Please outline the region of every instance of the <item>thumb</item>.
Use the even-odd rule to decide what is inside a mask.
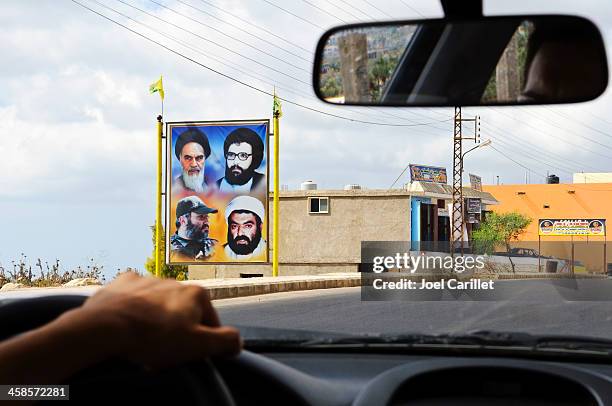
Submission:
[[[195,329],[191,342],[195,350],[205,356],[230,356],[237,355],[242,348],[242,341],[238,330],[232,327],[225,326],[217,327],[211,327],[202,325],[198,325]]]

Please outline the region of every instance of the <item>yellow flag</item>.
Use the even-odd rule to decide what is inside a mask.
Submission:
[[[156,93],[154,92],[159,92],[162,102],[164,98],[164,92],[162,80],[162,76],[160,76],[159,80],[154,83],[150,85],[149,90],[151,94]]]
[[[275,92],[274,91],[273,102],[273,114],[278,116],[279,118],[282,117],[282,107],[280,99],[277,96]]]

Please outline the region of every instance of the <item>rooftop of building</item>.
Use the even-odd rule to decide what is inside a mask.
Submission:
[[[436,199],[452,199],[452,186],[445,184],[437,184],[429,182],[413,182],[400,189],[351,189],[347,190],[343,189],[324,189],[302,190],[292,190],[280,191],[280,198],[293,198],[314,197],[318,196],[325,197],[376,197],[399,196],[415,196],[430,197]],[[463,191],[464,198],[480,198],[484,204],[497,204],[498,202],[492,194],[487,192],[474,190],[470,187],[464,186]]]

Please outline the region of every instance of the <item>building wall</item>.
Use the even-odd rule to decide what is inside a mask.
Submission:
[[[538,219],[545,218],[605,218],[608,231],[612,225],[612,183],[592,183],[590,184],[551,184],[487,185],[483,186],[483,190],[491,193],[500,203],[495,206],[490,206],[491,210],[499,213],[517,211],[530,217],[532,221],[524,234],[520,236],[521,241],[530,242],[530,248],[537,248],[538,236]],[[602,271],[604,262],[604,237],[573,237],[575,259],[585,260],[587,268],[596,271]],[[571,255],[571,237],[552,237],[548,236],[541,239],[541,250],[543,255],[550,255],[569,259]],[[606,262],[612,262],[612,238],[608,232],[606,246]]]
[[[300,193],[292,192],[281,194],[280,207],[280,237],[279,258],[281,275],[311,274],[335,272],[356,272],[361,256],[361,241],[410,241],[410,196],[405,193],[370,193],[355,191],[338,191],[328,192],[320,190]],[[189,279],[220,277],[239,277],[241,273],[261,273],[265,276],[272,275],[271,265],[197,265],[189,267]],[[309,196],[322,197],[329,197],[329,214],[309,214]],[[270,220],[270,247],[272,247],[272,234],[273,226]],[[269,212],[272,218],[272,202],[270,201]]]
[[[329,214],[308,214],[308,198],[293,198],[281,200],[280,211],[281,223],[280,262],[303,263],[359,263],[360,257],[361,241],[410,240],[410,201],[408,196],[331,196],[329,202]],[[319,195],[324,197],[325,193]]]
[[[592,183],[612,183],[612,173],[573,173],[573,184],[581,183],[579,184]]]

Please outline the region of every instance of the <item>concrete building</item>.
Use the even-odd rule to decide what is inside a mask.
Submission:
[[[414,181],[408,189],[376,190],[361,189],[352,184],[344,190],[297,190],[280,192],[280,221],[279,274],[284,275],[313,274],[336,272],[357,272],[361,257],[361,241],[418,241],[436,238],[441,241],[448,240],[449,232],[438,232],[442,224],[450,224],[447,208],[438,211],[437,207],[447,207],[452,198],[452,188],[447,185],[420,185]],[[189,270],[190,279],[235,277],[258,274],[269,276],[272,272],[271,264],[212,265],[190,265]],[[465,188],[465,197],[480,197],[484,204],[497,204],[496,200],[488,193]],[[269,212],[271,218],[272,208],[272,196],[270,196]],[[313,188],[313,183],[308,181],[308,187]],[[268,245],[272,247],[271,234]],[[272,235],[272,225],[268,228]]]

